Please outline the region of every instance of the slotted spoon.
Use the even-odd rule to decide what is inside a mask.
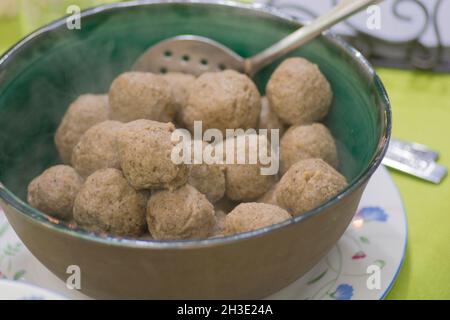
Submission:
[[[181,72],[197,75],[209,71],[218,71],[226,69],[233,69],[251,76],[265,66],[318,36],[323,31],[370,5],[380,2],[380,0],[343,0],[328,12],[284,38],[270,47],[250,58],[243,58],[227,47],[211,39],[194,35],[181,35],[162,41],[148,49],[137,61],[133,67],[134,71],[144,71],[156,73]]]

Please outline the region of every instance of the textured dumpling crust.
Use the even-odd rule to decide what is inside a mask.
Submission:
[[[56,131],[54,139],[61,159],[63,163],[70,163],[73,149],[80,139],[83,134],[90,128],[96,124],[108,120],[108,99],[107,95],[102,95],[86,94],[78,97],[75,101],[71,103]]]
[[[234,139],[235,148],[245,140],[245,146],[246,160],[245,164],[226,164],[226,194],[229,199],[236,201],[252,201],[257,199],[269,190],[276,182],[278,178],[276,174],[272,175],[262,175],[261,170],[264,166],[258,161],[254,164],[250,163],[249,155],[253,154],[257,155],[259,151],[257,146],[248,142],[257,135],[241,135],[228,139]],[[256,138],[261,144],[263,139],[270,149],[270,144],[267,140],[267,136],[257,136]],[[236,148],[236,153],[240,152]]]
[[[138,236],[142,235],[146,228],[145,212],[148,196],[147,192],[137,191],[130,186],[120,170],[110,168],[99,170],[90,175],[82,187],[75,200],[74,207],[74,219],[80,226],[94,232],[102,232],[119,236]]]
[[[261,203],[243,203],[239,205],[225,217],[224,229],[224,233],[228,235],[251,231],[285,221],[286,220],[291,218],[291,215],[285,210],[277,206]]]
[[[173,124],[142,119],[125,124],[120,131],[118,138],[118,148],[120,159],[120,164],[125,176],[131,185],[137,189],[160,188],[175,189],[187,183],[189,175],[189,167],[185,164],[176,164],[172,161],[171,156],[172,150],[176,143],[171,140],[172,133],[175,129]]]
[[[253,128],[257,128],[261,106],[261,98],[258,90],[252,80],[245,75],[232,70],[227,70],[220,72],[208,72],[203,74],[196,79],[190,87],[189,94],[188,103],[183,113],[183,121],[189,130],[193,130],[194,121],[202,120],[203,130],[212,129],[217,129],[225,133],[225,129],[235,129],[240,128],[244,129]]]
[[[165,190],[157,192],[152,195],[147,204],[147,221],[150,232],[155,239],[167,240],[188,239],[195,239],[206,238],[212,234],[215,224],[214,206],[208,201],[206,197],[193,187],[188,184],[174,191]]]
[[[320,123],[312,123],[314,124],[295,126],[290,127],[280,141],[281,171],[284,174],[292,165],[300,160],[311,158],[321,158],[336,169],[338,165],[338,156],[335,141],[327,127]]]
[[[344,176],[343,176],[332,167],[321,159],[306,159],[295,163],[282,177],[275,190],[275,195],[276,203],[281,207],[285,209],[293,215],[299,215],[318,206],[336,195],[347,186],[347,182]]]
[[[75,147],[74,147],[71,161],[73,166],[80,175],[84,177],[88,176],[97,170],[105,168],[120,168],[119,157],[117,147],[117,139],[118,133],[123,124],[117,121],[108,120],[93,126],[84,133]]]
[[[109,90],[110,113],[111,119],[126,122],[141,119],[146,119],[164,122],[168,122],[173,121],[175,114],[175,108],[170,87],[168,83],[162,76],[150,73],[140,72],[127,72],[118,76],[113,82]]]
[[[305,124],[318,121],[325,117],[328,113],[332,101],[333,95],[330,84],[320,70],[318,66],[303,58],[296,57],[284,60],[277,68],[272,75],[266,87],[266,94],[268,98],[270,106],[282,121],[289,124]]]
[[[190,173],[188,183],[206,196],[211,203],[214,203],[220,200],[225,194],[226,189],[225,172],[225,166],[218,164],[209,164],[204,162],[202,158],[197,164],[195,161],[190,166]],[[201,145],[193,141],[191,145],[192,160],[196,157],[194,150],[197,146],[201,147],[203,152],[208,143],[201,141]]]
[[[72,167],[65,165],[57,165],[47,169],[40,175],[32,180],[28,187],[28,194],[27,199],[29,204],[35,208],[45,213],[55,217],[67,220],[72,218],[72,212],[74,200],[80,189],[83,183],[83,179],[78,174]]]

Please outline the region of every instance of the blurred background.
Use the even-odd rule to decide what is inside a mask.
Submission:
[[[86,8],[115,1],[101,0],[0,0],[0,51],[3,51],[14,41],[25,34],[29,33],[35,29],[66,14],[67,7],[74,4],[80,6],[80,8]]]
[[[439,163],[450,167],[450,26],[450,0],[387,0],[380,7],[380,28],[370,28],[367,24],[369,12],[364,12],[335,27],[335,31],[343,36],[373,62],[386,87],[392,103],[394,124],[393,135],[404,140],[422,143],[439,152],[440,156]],[[405,261],[398,278],[388,298],[395,299],[450,299],[450,256],[449,230],[450,220],[450,183],[448,178],[438,185],[434,185],[397,172],[390,171],[403,197],[408,216],[409,236]],[[0,55],[21,38],[35,29],[59,17],[66,15],[67,7],[74,4],[84,8],[118,1],[112,0],[0,0]],[[241,2],[257,2],[272,5],[301,20],[310,19],[333,6],[338,0],[250,0]]]
[[[445,13],[450,13],[450,0],[387,0],[380,5],[380,23],[379,28],[368,27],[367,23],[369,14],[364,12],[335,27],[334,31],[342,35],[376,64],[382,66],[420,69],[450,72],[450,22]],[[4,49],[14,39],[66,14],[67,6],[74,5],[85,8],[119,1],[117,0],[0,0],[0,19],[2,19],[2,28],[0,46],[0,50]],[[240,0],[248,3],[253,2],[272,5],[303,21],[308,20],[335,5],[339,0]]]

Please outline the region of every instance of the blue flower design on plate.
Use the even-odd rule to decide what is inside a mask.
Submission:
[[[341,284],[336,288],[335,292],[330,294],[331,297],[337,300],[349,300],[352,298],[354,289],[353,288],[351,285],[345,284]]]
[[[358,211],[355,217],[358,218],[362,219],[366,222],[373,221],[379,221],[383,222],[387,221],[388,217],[388,214],[380,207],[364,207]]]

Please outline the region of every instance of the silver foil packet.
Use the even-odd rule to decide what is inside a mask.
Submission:
[[[395,139],[391,139],[391,141],[385,157],[383,160],[383,164],[394,169],[410,174],[417,177],[437,184],[441,182],[447,173],[447,168],[436,163],[439,155],[436,151],[432,150],[425,146],[420,144],[407,142]]]

